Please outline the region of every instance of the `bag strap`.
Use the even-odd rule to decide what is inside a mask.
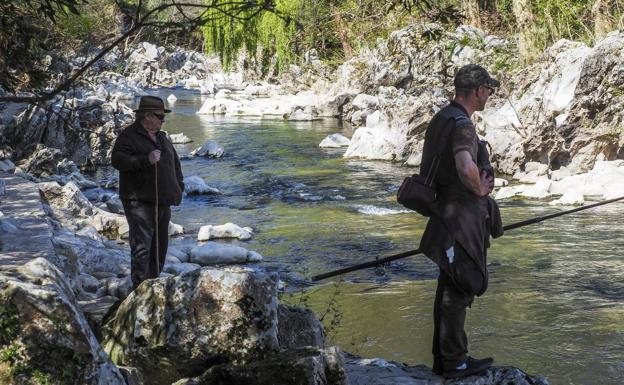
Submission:
[[[443,128],[443,132],[437,147],[437,152],[434,158],[433,163],[428,172],[425,182],[428,186],[431,186],[436,177],[440,162],[442,153],[447,144],[448,140],[455,125],[449,123],[455,118],[450,117],[446,122]]]

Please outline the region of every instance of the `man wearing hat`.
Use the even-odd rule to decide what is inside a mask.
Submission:
[[[437,194],[436,214],[431,217],[421,240],[420,249],[440,267],[440,271],[434,306],[433,369],[434,373],[450,378],[462,377],[478,373],[490,367],[493,362],[492,358],[476,359],[468,356],[467,339],[464,328],[467,307],[471,305],[475,297],[483,294],[487,287],[488,278],[486,255],[490,235],[499,236],[503,233],[493,229],[501,223],[495,201],[488,197],[494,186],[494,174],[490,171],[487,150],[478,137],[471,117],[474,112],[483,110],[488,99],[500,84],[481,66],[472,64],[461,67],[454,78],[455,98],[434,116],[426,131],[420,172],[422,176],[432,178]]]
[[[153,96],[144,96],[140,98],[139,106],[135,111],[135,121],[121,132],[114,145],[111,158],[112,166],[119,170],[119,194],[129,226],[129,239],[131,251],[131,277],[134,289],[145,279],[158,277],[163,268],[168,245],[168,227],[171,213],[170,206],[180,204],[184,190],[183,177],[178,156],[172,144],[160,129],[165,119],[165,114],[172,111],[164,108],[163,99]]]

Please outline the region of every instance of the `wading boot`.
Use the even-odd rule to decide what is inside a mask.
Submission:
[[[442,374],[443,378],[455,378],[464,377],[480,373],[491,367],[494,358],[490,358],[476,359],[469,356],[466,360],[455,368],[450,370],[444,370]]]

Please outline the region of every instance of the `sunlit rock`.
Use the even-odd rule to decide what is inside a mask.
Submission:
[[[193,156],[202,156],[212,158],[221,158],[224,154],[224,148],[214,141],[209,140],[200,147],[192,151],[191,154]]]
[[[198,376],[215,364],[229,363],[242,365],[265,358],[278,350],[277,327],[276,276],[245,268],[236,267],[217,270],[204,268],[195,270],[179,276],[144,281],[120,306],[115,316],[103,329],[103,346],[114,362],[120,365],[136,367],[146,379],[147,383],[157,385],[168,385],[181,378]]]
[[[100,232],[118,237],[127,232],[127,221],[124,216],[108,212],[96,207],[85,197],[76,184],[70,182],[62,187],[56,182],[39,183],[38,186],[44,198],[50,206],[53,217],[60,221],[66,226],[71,229],[77,230],[85,226],[93,226]]]
[[[192,175],[194,176],[188,176],[184,178],[185,189],[185,193],[190,195],[207,194],[221,194],[220,190],[216,188],[207,185],[201,177]]]
[[[168,234],[169,236],[173,236],[177,235],[184,234],[184,229],[182,225],[176,224],[172,222],[169,222],[168,229]]]
[[[552,195],[550,192],[551,182],[548,178],[540,179],[533,185],[524,190],[521,194],[526,197],[538,199],[542,199]]]
[[[178,133],[180,134],[170,134],[169,137],[172,143],[175,144],[183,144],[192,142],[192,140],[183,133]]]
[[[210,239],[223,238],[235,238],[243,240],[251,239],[253,232],[252,228],[248,227],[241,227],[235,224],[231,223],[227,223],[222,225],[210,225],[202,226],[199,231],[197,240],[201,241],[205,241]]]
[[[573,189],[569,190],[559,198],[553,201],[549,202],[550,205],[583,205],[585,201],[583,196],[584,195]]]
[[[337,148],[342,147],[349,146],[351,140],[340,134],[336,133],[327,136],[319,145],[319,147],[324,148]]]

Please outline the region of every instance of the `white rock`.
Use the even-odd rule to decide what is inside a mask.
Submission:
[[[169,135],[170,141],[174,144],[183,144],[192,142],[192,140],[183,133],[178,133],[180,134],[171,134]]]
[[[226,89],[220,89],[215,95],[215,99],[227,98],[227,97],[231,92],[230,90]]]
[[[376,110],[379,106],[379,99],[375,96],[364,94],[358,94],[351,103],[356,108],[360,110]]]
[[[198,236],[198,241],[205,241],[210,239],[223,238],[237,238],[242,240],[246,240],[251,239],[253,232],[252,228],[248,227],[241,227],[235,224],[231,223],[227,223],[225,224],[216,226],[214,225],[210,225],[202,226],[199,231]]]
[[[548,204],[553,205],[583,205],[585,201],[583,195],[577,191],[573,189],[571,189],[558,199],[553,201]]]
[[[208,95],[213,94],[215,90],[215,86],[213,81],[211,80],[202,80],[199,85],[200,85],[200,94],[203,95]]]
[[[563,179],[571,175],[571,172],[565,167],[561,167],[560,169],[552,171],[551,176],[551,180],[554,181],[558,181]]]
[[[167,101],[171,102],[175,102],[177,99],[177,98],[174,94],[170,94],[167,98]]]
[[[338,133],[327,136],[319,145],[319,147],[324,148],[337,148],[347,146],[350,144],[350,140],[344,136]]]
[[[191,156],[203,156],[211,158],[218,158],[224,156],[224,148],[214,141],[209,140],[200,147],[191,152]]]
[[[536,171],[540,176],[542,175],[546,175],[547,172],[549,168],[548,165],[537,162],[527,162],[525,165],[525,172],[529,173],[530,172]]]
[[[615,183],[608,186],[606,188],[602,197],[606,200],[618,198],[624,196],[624,183],[619,182],[621,183]]]
[[[263,260],[263,259],[262,255],[255,251],[251,251],[250,249],[247,254],[247,258],[248,262],[259,262]]]
[[[220,190],[216,188],[208,186],[203,179],[198,176],[189,176],[184,178],[185,189],[185,193],[190,195],[197,194],[221,194]]]
[[[314,117],[312,113],[304,111],[305,110],[299,109],[295,109],[294,111],[287,115],[287,120],[292,121],[312,121],[318,119]]]
[[[506,179],[500,178],[495,178],[495,187],[503,187],[508,185],[509,183]]]
[[[247,262],[247,249],[238,246],[222,244],[214,242],[207,242],[206,244],[192,248],[190,252],[190,262],[197,263],[201,265],[226,264],[244,263]]]
[[[523,196],[531,198],[542,199],[547,197],[551,195],[550,191],[551,182],[549,179],[545,178],[539,180],[536,184],[530,187],[521,193]]]
[[[184,234],[184,229],[182,225],[176,224],[172,222],[169,222],[168,229],[168,235],[171,236],[177,235]]]
[[[524,185],[516,185],[518,186],[504,187],[500,188],[496,193],[495,199],[498,200],[507,199],[518,195],[528,186]]]

